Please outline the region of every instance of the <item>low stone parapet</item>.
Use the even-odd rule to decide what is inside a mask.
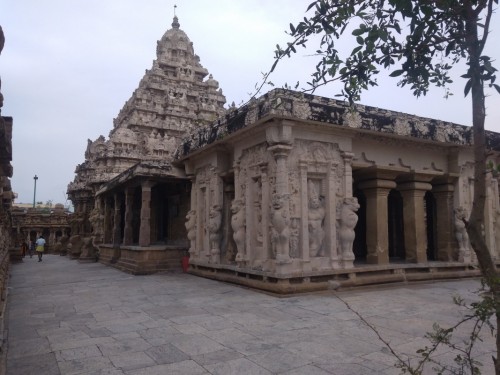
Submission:
[[[139,246],[121,246],[118,248],[111,245],[99,245],[99,262],[105,264],[112,266],[126,272],[138,275],[151,274],[163,271],[169,271],[173,270],[178,271],[182,270],[182,257],[186,255],[188,249],[184,246],[160,245],[143,247]]]

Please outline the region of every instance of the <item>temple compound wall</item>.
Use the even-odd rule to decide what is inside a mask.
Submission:
[[[186,137],[178,156],[192,182],[190,210],[186,219],[187,235],[190,241],[190,269],[194,274],[237,282],[279,292],[324,288],[328,281],[345,285],[419,278],[453,277],[473,270],[475,261],[461,217],[468,217],[472,206],[473,170],[470,128],[454,124],[363,106],[347,107],[344,102],[277,89],[226,115],[225,119]],[[500,221],[498,178],[490,172],[488,178],[488,194],[484,220],[484,233],[490,250],[496,259],[500,254],[498,232]],[[496,165],[500,162],[500,134],[489,133],[490,161]]]
[[[20,260],[22,243],[29,244],[36,241],[38,237],[43,236],[46,241],[45,252],[54,254],[67,255],[68,243],[71,231],[69,219],[69,213],[62,204],[55,204],[53,208],[29,208],[19,207],[14,204],[11,211],[12,221],[11,237],[12,237],[14,250],[12,255],[16,260]]]
[[[10,178],[12,177],[13,169],[11,164],[12,158],[12,137],[13,121],[12,117],[1,116],[1,110],[3,106],[3,96],[0,91],[0,336],[4,337],[4,322],[8,280],[10,264],[9,256],[13,246],[13,242],[11,236],[11,208],[13,199],[13,195]],[[0,25],[0,55],[3,49],[5,41],[4,34]],[[0,340],[0,352],[5,352],[3,345],[5,340]],[[5,356],[0,356],[0,362],[3,362]],[[0,363],[0,368],[3,368],[2,363]],[[0,90],[1,88],[1,79],[0,81]]]

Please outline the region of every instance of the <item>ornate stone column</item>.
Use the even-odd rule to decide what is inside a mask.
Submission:
[[[366,198],[366,231],[367,253],[367,263],[374,264],[389,264],[389,242],[388,219],[388,197],[390,190],[396,188],[396,184],[393,180],[375,179],[363,181],[357,187],[362,190]]]
[[[103,225],[104,237],[103,239],[104,243],[111,243],[112,241],[112,234],[110,230],[111,226],[111,222],[112,220],[110,203],[108,198],[104,198],[104,221]]]
[[[127,246],[133,244],[133,230],[132,226],[133,212],[134,188],[129,187],[125,189],[125,214],[124,233],[123,244]]]
[[[404,231],[406,259],[408,262],[421,263],[427,262],[427,237],[425,215],[424,196],[427,191],[432,189],[432,185],[428,183],[412,181],[414,182],[406,182],[398,185],[398,190],[401,192],[403,200],[403,211]]]
[[[119,195],[119,193],[115,193],[114,196],[114,204],[113,227],[113,234],[112,241],[115,246],[121,244],[122,239],[121,236],[121,201]]]
[[[303,161],[299,161],[299,175],[300,183],[301,205],[301,226],[300,231],[302,258],[303,262],[306,263],[310,262],[309,243],[309,238],[308,215],[309,210],[308,207],[308,199],[309,201],[308,192],[307,169],[307,162]]]
[[[262,234],[263,240],[262,245],[263,251],[264,261],[271,259],[269,244],[269,210],[270,204],[269,200],[270,194],[270,190],[268,174],[268,166],[266,162],[260,165],[262,189],[262,200],[261,204],[262,214]]]
[[[292,146],[285,144],[277,144],[267,148],[272,154],[276,161],[276,193],[273,198],[273,210],[271,214],[271,223],[273,227],[274,235],[274,242],[276,249],[276,260],[278,264],[283,264],[290,263],[289,244],[290,231],[289,204],[288,175],[287,160]]]
[[[150,181],[143,181],[141,185],[142,194],[141,205],[141,211],[139,241],[139,246],[149,246],[151,242],[151,189],[154,184]]]
[[[330,266],[334,269],[338,269],[342,267],[337,246],[337,228],[336,224],[337,212],[337,170],[338,166],[337,162],[332,162],[327,170],[326,182],[327,184],[326,191],[325,233],[325,242],[327,253],[330,257]]]
[[[345,151],[341,153],[344,161],[344,172],[345,190],[344,188],[345,193],[345,197],[351,197],[353,196],[352,185],[353,187],[352,166],[352,162],[354,155],[354,153],[353,153]]]
[[[436,206],[436,219],[437,253],[437,259],[441,261],[454,261],[454,251],[456,240],[454,234],[454,228],[453,224],[454,220],[453,204],[454,192],[454,185],[450,184],[442,184],[433,186],[432,192],[435,198]]]

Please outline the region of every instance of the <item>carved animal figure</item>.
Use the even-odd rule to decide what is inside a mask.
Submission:
[[[358,221],[358,217],[356,213],[360,206],[359,205],[356,197],[354,197],[345,198],[340,204],[340,209],[338,213],[338,239],[343,260],[354,260],[353,246],[355,235],[355,231],[354,229]]]
[[[463,262],[467,260],[470,256],[470,246],[468,233],[467,233],[465,220],[467,217],[467,210],[463,207],[459,207],[454,210],[455,216],[454,222],[455,228],[455,235],[458,242],[459,248],[458,260]]]
[[[272,242],[276,256],[277,262],[289,260],[289,247],[290,227],[289,229],[290,222],[288,210],[285,203],[289,196],[285,195],[275,194],[272,200],[272,205],[273,209],[271,213],[271,220],[273,235],[273,240]]]
[[[191,210],[187,213],[186,218],[186,220],[185,225],[187,233],[187,237],[190,242],[190,245],[189,252],[193,256],[196,252],[196,242],[195,244],[196,238],[196,212],[195,210]]]
[[[238,199],[233,201],[231,207],[231,211],[232,215],[231,220],[231,225],[233,232],[233,239],[235,242],[237,249],[237,254],[235,258],[236,262],[241,262],[245,260],[245,241],[246,237],[245,218],[245,210],[243,201]]]
[[[209,220],[208,225],[210,245],[210,250],[212,257],[212,262],[216,263],[220,262],[219,261],[218,257],[220,253],[220,244],[219,246],[221,235],[221,231],[220,231],[222,220],[221,207],[215,204],[211,209],[209,215]]]

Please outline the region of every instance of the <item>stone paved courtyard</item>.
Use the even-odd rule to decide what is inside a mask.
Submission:
[[[402,355],[415,356],[415,351],[429,343],[423,337],[435,321],[444,325],[455,323],[461,314],[452,301],[452,295],[459,294],[467,299],[474,297],[473,291],[480,287],[477,280],[469,280],[377,287],[280,298],[240,287],[180,273],[167,273],[148,276],[132,276],[97,263],[80,264],[65,257],[46,255],[40,264],[34,256],[12,266],[9,287],[6,327],[8,331],[7,375],[51,374],[121,375],[186,374],[330,374],[351,375],[400,374],[400,370],[394,367],[395,359],[376,336],[338,297],[345,301],[376,327],[380,334]],[[485,332],[484,341],[478,348],[478,358],[484,363],[483,374],[492,374],[491,351],[494,347],[493,338]],[[444,348],[438,352],[438,359],[445,362],[454,357]],[[425,373],[433,373],[429,367]]]

